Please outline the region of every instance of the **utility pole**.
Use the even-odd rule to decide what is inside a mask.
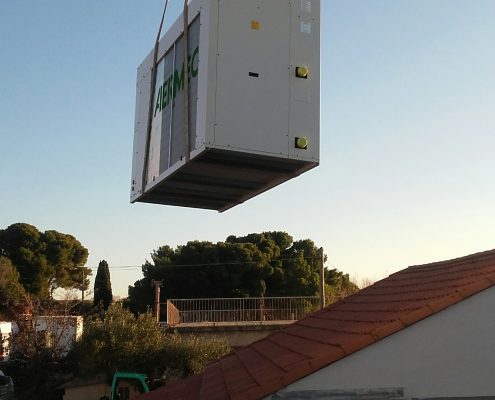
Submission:
[[[324,268],[324,251],[322,246],[320,249],[321,255],[320,276],[320,307],[322,310],[325,306],[325,289]]]
[[[82,306],[84,304],[84,300],[85,292],[84,287],[85,279],[84,270],[82,270],[82,279],[81,292],[82,290],[81,297],[82,298],[81,302]]]
[[[159,323],[160,321],[160,288],[163,282],[159,281],[153,280],[151,282],[151,286],[155,288],[155,312],[156,322]]]

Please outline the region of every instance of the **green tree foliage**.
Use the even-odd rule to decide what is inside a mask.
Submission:
[[[161,292],[162,300],[173,298],[198,298],[282,296],[316,296],[319,292],[321,252],[310,239],[295,241],[287,232],[273,232],[255,233],[240,237],[230,236],[223,242],[216,243],[193,241],[173,249],[167,245],[160,247],[151,254],[151,262],[147,261],[142,267],[144,277],[129,287],[128,306],[135,312],[142,312],[152,306],[153,302],[152,280],[164,281]]]
[[[109,306],[112,302],[113,297],[112,292],[110,277],[110,273],[109,269],[108,264],[105,260],[99,262],[97,273],[95,278],[94,291],[94,306],[98,306],[101,305],[104,309],[108,309]]]
[[[29,293],[40,293],[49,291],[48,280],[49,274],[46,259],[43,254],[44,249],[40,233],[37,228],[31,225],[18,223],[11,225],[6,230],[0,230],[0,254],[10,259],[20,275],[20,282]]]
[[[25,291],[19,280],[19,274],[8,258],[0,256],[0,310],[4,310],[10,306],[14,306],[21,302],[25,295]]]
[[[92,271],[84,266],[88,256],[88,250],[77,240],[73,236],[52,230],[41,232],[34,226],[24,223],[15,223],[4,229],[0,230],[0,255],[9,258],[20,275],[20,282],[28,293],[41,297],[48,297],[57,287],[68,288],[87,289],[89,282],[88,276]]]
[[[166,360],[165,369],[166,376],[170,379],[179,379],[184,378],[190,375],[201,373],[204,369],[206,365],[226,355],[230,352],[230,348],[224,340],[203,338],[202,336],[189,336],[185,337],[175,333],[171,334],[167,334],[162,353],[163,360]]]
[[[335,268],[328,270],[326,268],[325,273],[326,293],[327,303],[334,301],[339,298],[345,297],[358,291],[359,291],[359,287],[354,283],[353,283],[349,277],[349,274],[345,274]]]
[[[168,334],[156,323],[152,314],[148,313],[141,314],[136,317],[129,311],[125,310],[120,303],[114,303],[108,309],[103,320],[94,320],[87,323],[82,337],[75,345],[70,356],[76,363],[82,375],[93,375],[99,373],[106,373],[109,378],[115,370],[144,372],[151,377],[161,377],[164,371],[168,371],[174,375],[180,377],[201,371],[206,363],[227,354],[229,349],[225,342],[204,340],[200,338],[190,339],[183,339],[175,335]]]

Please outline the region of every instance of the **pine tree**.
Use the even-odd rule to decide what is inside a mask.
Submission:
[[[106,311],[112,302],[112,291],[111,287],[110,274],[108,264],[105,260],[99,262],[97,273],[95,278],[94,291],[94,305],[97,306],[101,305]]]

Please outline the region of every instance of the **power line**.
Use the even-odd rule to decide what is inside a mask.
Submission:
[[[256,264],[262,262],[259,260],[254,260],[252,261],[226,262],[207,263],[185,264],[169,264],[163,265],[163,267],[170,268],[198,267],[208,267],[232,265],[237,265]],[[114,266],[108,268],[112,269],[142,269],[144,265],[142,266]],[[268,262],[282,261],[283,262],[290,261],[294,261],[298,260],[297,256],[292,258],[275,259]],[[308,260],[320,260],[320,257],[304,257],[301,259]],[[88,268],[96,270],[98,267],[90,267]],[[149,264],[150,266],[155,267],[153,264]]]

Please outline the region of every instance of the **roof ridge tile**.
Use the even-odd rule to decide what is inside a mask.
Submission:
[[[272,369],[277,370],[277,376],[281,376],[285,371],[263,355],[253,348],[249,347],[245,347],[240,349],[234,350],[240,361],[254,380],[258,385],[262,385],[271,380],[272,379],[268,379],[267,370],[261,372],[255,370],[260,368],[262,366],[258,359],[263,358],[265,361],[265,365]],[[256,354],[258,363],[255,359],[254,361],[247,353],[250,351]],[[250,360],[254,365],[254,366],[250,364]]]
[[[458,275],[462,276],[466,276],[466,272],[472,272],[467,276],[479,276],[484,275],[491,272],[483,272],[488,268],[484,267],[477,268],[472,268],[468,270],[465,269],[457,271],[448,271],[448,276],[446,271],[442,272],[432,271],[432,273],[428,273],[431,271],[423,271],[420,273],[408,274],[402,273],[398,274],[395,278],[387,280],[390,282],[415,282],[419,280],[429,279],[437,277],[442,277],[447,276],[450,278],[442,280],[440,279],[437,281],[440,282],[450,280],[457,280],[460,278]],[[495,267],[491,266],[489,267],[495,272]],[[476,273],[471,273],[475,271],[481,271]]]
[[[300,321],[295,323],[295,325],[303,326],[306,329],[310,329],[327,332],[332,333],[337,333],[353,335],[366,335],[370,333],[368,332],[360,332],[348,330],[341,330],[333,328],[328,328],[316,327],[301,323],[300,324]],[[306,337],[298,335],[297,333],[290,333],[295,336],[299,336],[307,339]],[[329,344],[326,342],[322,343],[325,344]]]
[[[329,354],[324,354],[319,357],[310,360],[310,364],[314,371],[322,368],[346,356],[344,350],[339,346],[334,346],[334,352]]]
[[[437,261],[419,265],[413,265],[408,267],[407,269],[414,268],[427,268],[434,265],[450,264],[452,263],[461,262],[472,259],[485,259],[495,258],[495,249],[479,252],[464,256],[442,261]]]
[[[285,370],[283,368],[274,363],[273,362],[270,358],[266,357],[262,352],[255,347],[253,345],[252,347],[250,346],[252,349],[254,351],[261,357],[265,359],[271,363],[275,366],[281,369],[281,370]],[[244,348],[248,347],[246,346],[242,348]],[[260,340],[256,341],[257,342]]]
[[[252,377],[236,355],[232,353],[220,360],[220,363],[225,382],[225,385],[230,396],[232,396],[238,392],[242,392],[251,388],[257,385],[256,381]],[[241,380],[238,375],[238,368],[236,368],[236,364],[247,372],[248,376],[243,379],[242,385],[240,385]],[[232,379],[228,379],[230,376]],[[235,380],[235,383],[231,382]],[[235,384],[238,387],[234,387]]]
[[[348,343],[346,343],[340,344],[340,346],[346,355],[352,354],[353,353],[360,349],[369,345],[377,341],[376,340],[371,333],[367,335],[360,338],[356,338]]]
[[[278,333],[294,338],[300,341],[303,341],[309,343],[314,343],[319,345],[323,347],[328,347],[330,348],[334,346],[338,346],[338,344],[333,344],[310,339],[310,338],[290,333],[286,332],[280,332],[280,331],[276,333]],[[302,351],[300,346],[297,348],[287,346],[289,345],[282,344],[275,342],[268,337],[267,337],[269,341],[276,343],[280,346],[306,358],[307,359],[312,359],[313,357],[309,354]]]
[[[469,297],[487,288],[492,286],[493,284],[490,279],[486,278],[478,280],[471,284],[457,290],[457,291],[464,299]]]
[[[384,325],[380,327],[376,328],[370,332],[376,339],[377,341],[386,337],[401,330],[405,327],[406,327],[405,323],[401,320],[399,319]]]
[[[277,378],[270,381],[261,386],[256,387],[248,390],[246,394],[248,399],[252,400],[256,400],[268,395],[281,389],[285,386],[281,378]]]
[[[394,292],[390,292],[384,293],[385,292],[373,293],[367,293],[362,295],[362,297],[370,297],[389,296],[402,294],[423,293],[432,292],[441,289],[455,289],[464,285],[460,284],[454,284],[450,285],[442,285],[437,287],[427,288],[423,288],[415,290],[399,290]],[[381,287],[374,291],[378,291],[385,288]],[[391,290],[396,287],[390,287]],[[413,284],[409,286],[414,286]]]
[[[446,295],[441,295],[426,297],[409,298],[393,300],[385,300],[369,302],[362,301],[358,302],[353,302],[349,304],[353,304],[364,305],[374,304],[378,304],[382,303],[386,304],[395,303],[414,303],[419,301],[423,301],[427,300],[434,299],[448,295],[449,294],[444,294]]]
[[[273,341],[269,340],[263,340],[265,341],[260,341],[255,345],[255,349],[259,352],[263,349],[258,348],[259,346],[263,346],[265,351],[267,350],[272,352],[270,355],[273,363],[278,366],[286,372],[290,371],[293,365],[297,364],[303,360],[307,360],[307,356],[291,351],[290,353],[286,353],[284,358],[280,359],[280,358],[276,356],[281,354],[279,353],[273,353],[273,349],[280,348],[280,350],[285,351],[289,349]],[[286,362],[282,362],[283,359]],[[286,359],[289,358],[289,360]]]
[[[404,323],[406,327],[412,325],[412,324],[433,314],[433,310],[429,306],[425,306],[413,311],[412,311],[400,318],[400,320]]]
[[[458,293],[460,292],[456,291],[446,296],[444,296],[433,301],[428,304],[431,309],[432,309],[434,313],[436,313],[442,310],[463,300],[463,297]]]
[[[495,271],[494,273],[488,274],[487,274],[486,278],[493,284],[495,284]]]
[[[229,395],[229,400],[249,400],[249,398],[247,394],[247,392],[240,392],[235,394]]]
[[[331,321],[348,322],[367,323],[371,322],[368,320],[351,319],[335,318],[334,317],[328,318],[324,318],[318,317],[319,319]],[[379,322],[386,323],[393,322],[397,319],[391,319],[389,320],[382,320],[376,321],[376,320],[374,321]]]
[[[311,365],[309,360],[295,365],[286,375],[282,377],[282,382],[284,386],[286,386],[298,380],[314,371]]]
[[[413,312],[423,307],[419,306],[417,307],[408,307],[396,309],[389,308],[379,309],[370,309],[354,310],[350,309],[338,310],[334,310],[337,312],[352,313],[373,312],[389,313],[406,312]]]

